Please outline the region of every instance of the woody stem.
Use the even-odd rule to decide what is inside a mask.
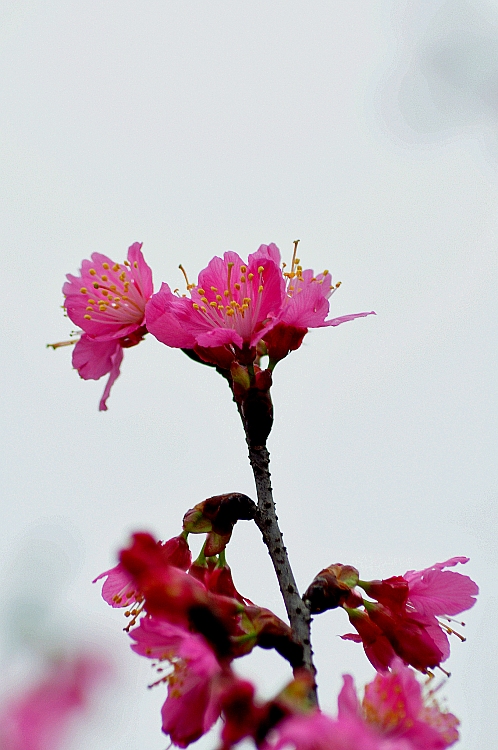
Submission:
[[[273,499],[269,466],[270,458],[269,453],[265,446],[249,446],[249,458],[255,479],[258,501],[258,513],[255,519],[257,525],[260,530],[272,561],[289,619],[294,638],[298,642],[303,646],[303,664],[313,675],[317,674],[313,663],[310,636],[310,613],[299,594],[278,522],[275,505]],[[315,687],[315,700],[317,700]]]

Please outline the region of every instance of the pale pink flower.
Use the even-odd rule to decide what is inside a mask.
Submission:
[[[109,373],[109,378],[99,405],[99,410],[107,410],[106,402],[113,384],[119,375],[124,348],[132,347],[139,343],[147,332],[145,325],[145,307],[153,292],[152,273],[142,255],[140,243],[135,243],[128,249],[128,259],[122,264],[116,263],[106,256],[99,253],[93,253],[90,260],[83,260],[79,276],[67,275],[68,281],[63,285],[64,303],[69,318],[84,331],[73,352],[73,365],[83,379],[98,379]]]
[[[284,286],[281,270],[270,258],[261,258],[257,253],[250,255],[246,264],[236,252],[228,251],[222,258],[214,257],[199,275],[197,284],[186,284],[191,297],[175,295],[164,282],[159,292],[154,295],[147,306],[146,316],[148,330],[162,342],[169,346],[190,349],[195,347],[212,348],[229,345],[237,348],[254,347],[272,325],[281,308]]]
[[[105,666],[94,658],[84,655],[73,659],[65,658],[52,663],[48,668],[40,681],[17,696],[9,698],[0,709],[0,746],[2,750],[56,750],[64,745],[67,733],[72,721],[78,714],[82,714],[87,706],[89,698],[104,670]]]
[[[212,650],[202,636],[190,632],[184,628],[165,621],[153,618],[146,618],[129,634],[136,642],[132,647],[137,653],[162,662],[168,662],[172,669],[168,674],[157,681],[168,683],[168,696],[162,708],[163,731],[168,734],[175,745],[184,748],[207,732],[218,718],[220,714],[220,695],[217,685],[222,669]]]
[[[332,285],[332,278],[328,270],[315,275],[312,269],[303,269],[298,258],[296,258],[297,246],[296,241],[290,271],[282,270],[285,281],[285,292],[280,313],[274,327],[263,336],[270,358],[277,361],[299,347],[309,328],[336,326],[359,317],[376,314],[372,311],[346,315],[326,320],[329,310],[329,299],[341,284]],[[269,258],[280,268],[281,262],[280,252],[276,244],[261,245],[255,256],[260,259]]]
[[[459,722],[453,714],[441,711],[431,693],[424,699],[421,685],[417,680],[413,671],[402,663],[401,659],[397,658],[393,661],[391,671],[376,676],[373,681],[366,686],[362,705],[358,699],[352,677],[344,674],[344,684],[338,699],[339,718],[360,719],[382,739],[397,741],[405,741],[412,750],[443,750],[457,741],[459,735],[457,729]]]

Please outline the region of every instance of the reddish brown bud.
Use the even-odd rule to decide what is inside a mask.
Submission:
[[[311,614],[316,614],[344,605],[351,607],[355,607],[362,603],[361,597],[353,591],[358,582],[359,575],[357,569],[349,565],[335,564],[321,571],[312,582],[304,594],[303,598],[310,610]]]

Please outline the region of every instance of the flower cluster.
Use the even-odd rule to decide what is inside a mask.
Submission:
[[[233,659],[247,654],[257,645],[263,648],[274,648],[296,668],[301,665],[302,649],[293,639],[291,629],[270,611],[255,605],[237,591],[223,554],[207,557],[203,554],[193,563],[186,539],[188,531],[162,544],[146,533],[134,534],[131,546],[121,552],[119,565],[94,579],[104,578],[103,597],[111,606],[127,608],[126,614],[130,619],[127,630],[134,642],[132,647],[135,652],[154,660],[160,676],[155,684],[168,684],[168,695],[162,710],[163,730],[177,746],[185,747],[205,733],[219,717],[229,688],[240,684],[231,667]],[[164,676],[165,664],[171,667]]]
[[[153,295],[151,270],[144,260],[139,242],[131,246],[124,264],[116,263],[106,256],[94,252],[90,260],[83,260],[80,276],[68,275],[63,290],[67,315],[83,332],[74,350],[73,364],[83,379],[98,379],[109,372],[109,379],[100,403],[100,410],[105,410],[111,387],[119,374],[124,349],[138,344],[148,331],[169,347],[180,348],[201,361],[216,366],[226,372],[239,403],[248,404],[247,391],[252,389],[256,395],[267,393],[271,384],[271,372],[277,362],[299,347],[309,328],[332,326],[374,313],[362,312],[326,320],[329,310],[329,298],[341,284],[333,285],[329,271],[315,275],[311,269],[303,269],[297,256],[297,241],[289,271],[281,261],[279,249],[274,244],[263,245],[244,262],[236,252],[226,252],[222,258],[214,257],[199,275],[197,285],[187,281],[187,294],[181,295],[166,283]],[[261,374],[258,364],[262,355],[269,355],[269,367],[266,374]]]
[[[409,571],[403,576],[396,576],[384,580],[360,581],[357,570],[351,566],[333,565],[321,571],[311,584],[304,596],[314,614],[340,606],[345,609],[357,633],[341,636],[345,639],[362,643],[367,657],[375,668],[380,671],[387,670],[397,656],[423,673],[441,664],[450,654],[448,634],[456,634],[461,640],[465,639],[448,625],[452,616],[471,608],[479,591],[478,586],[467,576],[444,569],[469,561],[464,557],[456,557],[420,571]],[[366,599],[359,594],[356,586],[362,588],[370,599]]]

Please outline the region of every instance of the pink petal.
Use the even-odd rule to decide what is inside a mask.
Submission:
[[[123,357],[123,350],[120,345],[112,358],[112,365],[110,374],[101,399],[99,405],[99,411],[106,411],[107,407],[106,402],[110,394],[111,388],[120,373],[120,367]]]
[[[456,572],[443,570],[446,567],[452,567],[459,563],[466,563],[469,558],[463,557],[456,557],[441,563],[437,563],[431,567],[420,571],[409,571],[403,576],[409,585],[409,600],[418,612],[426,616],[437,615],[446,615],[453,616],[472,607],[475,603],[479,588],[469,577]]]
[[[73,350],[72,361],[73,367],[78,370],[79,375],[84,379],[90,379],[97,380],[112,370],[114,360],[112,359],[121,348],[119,341],[115,339],[102,342],[91,338],[84,333]]]
[[[369,315],[377,315],[373,310],[369,312],[363,312],[355,314],[351,314],[334,318],[324,322],[322,326],[337,326],[344,322],[348,322],[348,321],[356,319],[356,318],[365,317]]]
[[[344,718],[355,718],[360,716],[360,706],[354,683],[353,676],[346,674],[343,677],[343,686],[338,697],[338,715],[339,719]]]
[[[168,284],[163,283],[158,293],[153,296],[146,306],[146,321],[147,329],[161,342],[171,347],[193,349],[196,342],[194,333],[195,329],[191,321],[193,314],[191,299],[179,298],[172,293]]]

